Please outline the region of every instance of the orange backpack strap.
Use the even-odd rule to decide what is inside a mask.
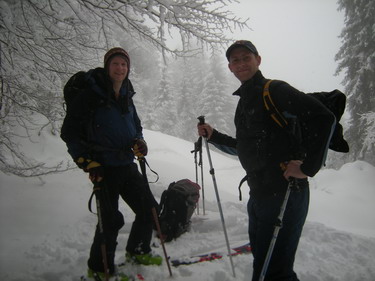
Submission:
[[[270,91],[269,88],[272,81],[273,80],[268,80],[265,85],[263,89],[263,99],[265,107],[269,113],[271,117],[281,128],[285,128],[288,126],[288,122],[283,115],[279,112],[274,103],[271,97]]]

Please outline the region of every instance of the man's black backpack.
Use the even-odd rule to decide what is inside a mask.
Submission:
[[[175,239],[188,230],[191,224],[190,220],[196,208],[200,196],[199,194],[200,186],[197,184],[187,179],[182,179],[169,185],[168,189],[163,192],[161,197],[160,206],[161,212],[159,218],[160,226],[164,241],[168,242]]]
[[[335,127],[329,144],[329,148],[335,151],[344,153],[349,152],[349,146],[343,136],[343,127],[339,122],[344,112],[346,104],[346,96],[340,90],[335,90],[330,92],[324,92],[310,93],[306,94],[309,95],[320,101],[323,105],[333,113],[336,119]],[[288,122],[284,116],[279,111],[276,107],[272,100],[270,90],[269,92],[269,87],[272,81],[273,80],[268,80],[264,87],[263,92],[263,99],[265,107],[269,113],[271,117],[280,127],[284,128],[288,127]]]
[[[336,119],[335,126],[328,148],[337,152],[345,153],[349,152],[349,146],[343,135],[343,127],[340,123],[340,120],[345,110],[346,102],[346,95],[337,89],[330,92],[326,92],[306,93],[309,95],[318,100],[329,110],[333,113]],[[296,149],[295,154],[300,155],[300,152],[298,147],[302,138],[300,130],[294,130],[297,126],[298,120],[288,120],[277,108],[272,99],[272,95],[270,91],[270,85],[272,81],[278,82],[276,80],[268,80],[263,87],[263,94],[262,92],[264,106],[272,120],[281,128],[285,129],[289,135],[291,140],[295,145],[294,149]],[[249,177],[246,175],[240,182],[238,189],[239,189],[239,200],[242,201],[241,187],[243,183]]]

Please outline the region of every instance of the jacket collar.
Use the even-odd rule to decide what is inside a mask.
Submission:
[[[241,95],[244,91],[245,89],[252,88],[255,86],[259,85],[263,85],[263,83],[264,79],[265,79],[260,70],[258,70],[251,79],[248,80],[239,87],[233,94],[241,97]]]
[[[108,93],[106,93],[107,84],[111,83],[106,80],[110,78],[108,78],[104,68],[99,67],[94,69],[89,70],[86,74],[86,80],[91,88],[95,92],[100,96],[106,98],[108,97]],[[127,77],[123,82],[123,83],[120,90],[120,94],[126,96],[124,95],[129,95],[130,99],[135,93],[133,89],[132,91],[132,87],[129,79]]]

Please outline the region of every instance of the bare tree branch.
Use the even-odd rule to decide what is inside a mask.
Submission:
[[[78,70],[95,67],[104,51],[118,42],[120,37],[132,38],[133,42],[145,42],[156,47],[163,55],[167,52],[177,56],[189,56],[195,53],[197,49],[196,44],[181,44],[181,48],[170,46],[172,37],[180,37],[179,42],[192,40],[213,47],[225,44],[231,39],[226,36],[226,31],[236,28],[247,28],[246,20],[238,19],[226,10],[226,5],[232,2],[231,0],[201,0],[195,1],[177,0],[29,0],[22,1],[0,1],[0,75],[1,85],[0,108],[0,169],[5,172],[25,176],[35,176],[68,169],[60,163],[51,168],[28,158],[17,143],[18,138],[29,138],[34,133],[39,134],[47,128],[53,134],[57,134],[60,121],[64,115],[62,103],[62,89],[67,77]],[[22,127],[23,135],[15,132],[18,127]],[[42,116],[43,118],[31,118],[35,116]]]

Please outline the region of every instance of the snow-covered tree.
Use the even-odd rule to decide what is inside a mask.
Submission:
[[[202,108],[203,112],[206,112],[207,121],[215,127],[216,127],[221,131],[230,135],[234,135],[235,131],[233,117],[234,119],[234,103],[235,99],[229,89],[228,80],[229,71],[227,67],[223,62],[223,55],[219,56],[213,53],[209,61],[208,72],[205,78],[202,94]]]
[[[185,58],[181,59],[176,66],[181,69],[181,75],[177,79],[176,85],[178,85],[177,115],[176,130],[177,136],[186,140],[195,141],[197,137],[196,130],[196,125],[198,122],[197,116],[201,114],[198,111],[199,105],[203,102],[200,95],[202,87],[202,79],[207,73],[202,53],[193,57]]]
[[[154,97],[148,109],[148,113],[147,118],[145,121],[145,126],[150,129],[163,132],[167,134],[174,135],[174,125],[177,117],[176,110],[174,94],[173,88],[170,87],[170,79],[168,70],[166,65],[164,64],[160,67],[162,68],[161,79],[159,80],[158,87],[154,92]]]
[[[363,159],[375,165],[374,147],[375,141],[374,111],[375,113],[375,34],[374,30],[375,24],[375,2],[371,0],[338,0],[340,10],[345,10],[345,26],[341,34],[343,44],[336,56],[336,60],[339,61],[337,72],[345,71],[344,83],[346,92],[348,96],[348,107],[350,115],[349,127],[347,131],[347,138],[349,142],[351,150],[350,155],[351,159]]]
[[[101,63],[104,52],[121,41],[125,34],[131,40],[130,44],[136,45],[143,41],[155,47],[155,50],[163,50],[176,55],[183,55],[182,50],[175,47],[168,42],[168,37],[180,34],[189,40],[194,39],[213,46],[227,43],[229,39],[225,34],[228,29],[245,27],[246,23],[227,12],[226,5],[232,0],[204,0],[198,1],[176,0],[144,0],[132,1],[110,0],[30,0],[22,1],[0,0],[0,49],[1,55],[0,68],[1,81],[0,112],[0,170],[14,173],[19,167],[20,175],[26,176],[35,175],[33,161],[21,152],[22,148],[18,147],[14,127],[24,124],[27,138],[27,129],[31,114],[36,113],[45,117],[36,119],[43,120],[44,124],[35,124],[39,129],[48,128],[50,133],[57,134],[60,120],[64,114],[62,103],[62,89],[69,76],[78,70],[88,69]],[[193,54],[197,49],[187,49],[185,54]]]

